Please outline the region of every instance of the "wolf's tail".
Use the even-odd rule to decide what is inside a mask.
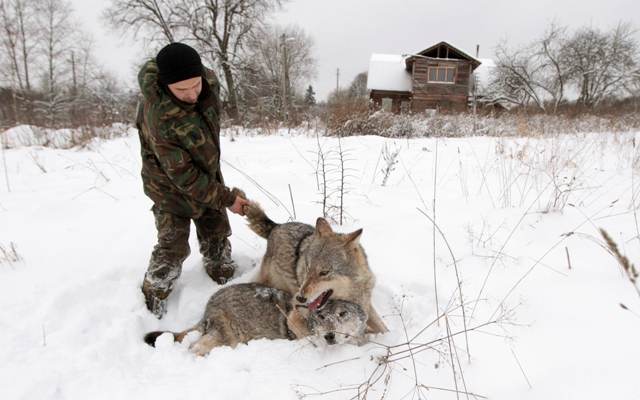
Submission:
[[[256,202],[250,201],[249,204],[244,207],[244,212],[249,224],[250,229],[260,236],[264,238],[268,238],[271,232],[278,224],[276,223],[266,216],[265,212],[262,209]]]
[[[172,333],[175,342],[182,342],[187,335],[189,333],[193,331],[198,331],[203,332],[201,323],[200,323],[182,332],[158,331],[148,332],[144,337],[144,342],[151,346],[155,348],[155,343],[157,338],[161,335],[165,333]]]

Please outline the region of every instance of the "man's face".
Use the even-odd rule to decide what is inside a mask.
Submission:
[[[202,77],[195,77],[189,79],[170,84],[168,86],[173,95],[180,100],[186,103],[195,104],[197,101],[202,89]]]

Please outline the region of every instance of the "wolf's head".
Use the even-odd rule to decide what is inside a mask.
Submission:
[[[308,320],[309,328],[314,335],[319,339],[329,344],[340,344],[349,342],[356,343],[360,342],[364,337],[366,326],[367,316],[362,308],[357,304],[341,300],[328,300],[324,307],[310,313]]]
[[[302,303],[306,303],[311,311],[319,310],[330,298],[349,301],[361,304],[373,286],[374,279],[368,265],[365,253],[359,243],[359,239],[362,233],[362,229],[346,234],[335,233],[325,219],[318,218],[315,231],[312,240],[300,257],[305,272],[304,279],[296,296],[296,300]]]

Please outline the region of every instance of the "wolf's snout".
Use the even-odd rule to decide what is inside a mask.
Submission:
[[[336,342],[335,337],[335,333],[331,332],[330,332],[326,334],[325,333],[324,337],[327,343],[330,344],[335,344]]]
[[[301,303],[306,303],[307,299],[303,296],[301,295],[297,295],[296,298],[297,301]]]

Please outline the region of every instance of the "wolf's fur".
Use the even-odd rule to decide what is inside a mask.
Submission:
[[[203,335],[191,345],[190,350],[199,355],[206,355],[212,348],[225,345],[234,347],[238,344],[261,338],[274,339],[293,339],[312,334],[316,331],[321,332],[324,340],[331,344],[340,341],[328,339],[335,336],[337,340],[342,333],[346,333],[345,340],[357,340],[362,337],[365,328],[366,314],[357,304],[342,302],[330,302],[321,310],[309,313],[306,319],[306,326],[294,333],[289,329],[287,317],[291,310],[291,295],[286,292],[255,283],[248,283],[229,286],[219,290],[209,299],[202,319],[198,324],[182,332],[172,333],[175,341],[181,342],[189,332],[198,331]],[[166,332],[158,331],[145,334],[144,341],[153,347],[158,336]]]
[[[250,228],[259,235],[267,239],[267,248],[261,264],[258,282],[290,293],[300,302],[311,302],[326,291],[333,290],[331,298],[355,303],[361,306],[368,316],[366,332],[379,333],[387,331],[386,326],[372,305],[371,296],[375,282],[375,278],[369,267],[366,255],[359,241],[362,229],[347,234],[335,233],[324,218],[318,218],[315,227],[299,222],[292,222],[280,224],[274,223],[254,201],[244,208]]]

